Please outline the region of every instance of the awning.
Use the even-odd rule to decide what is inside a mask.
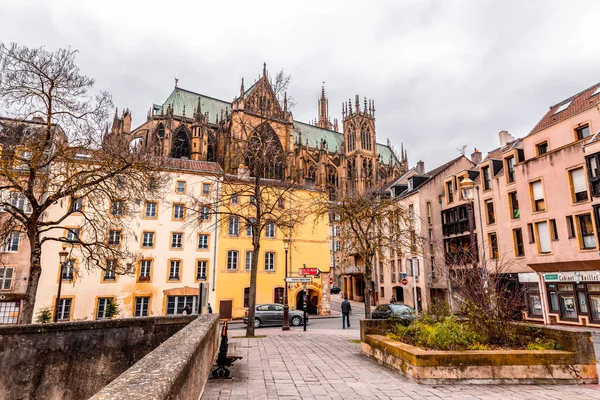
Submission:
[[[587,271],[600,270],[600,259],[598,260],[574,261],[563,262],[541,263],[528,263],[528,266],[537,272],[550,272]]]

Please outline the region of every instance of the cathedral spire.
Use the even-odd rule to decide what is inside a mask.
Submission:
[[[240,91],[240,98],[241,100],[244,96],[245,91],[244,86],[244,79],[242,76]]]
[[[328,100],[325,95],[325,91],[324,87],[325,81],[322,85],[321,97],[318,102],[318,120],[317,125],[321,128],[327,129],[331,129],[331,123],[329,122],[328,109]]]
[[[265,61],[263,64],[263,77],[266,77],[267,74],[266,63]]]

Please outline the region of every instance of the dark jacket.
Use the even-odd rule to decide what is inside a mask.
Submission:
[[[341,309],[343,314],[349,314],[351,311],[351,305],[349,301],[348,300],[344,300],[341,304]]]

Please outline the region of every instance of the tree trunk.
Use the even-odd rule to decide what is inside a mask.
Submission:
[[[364,272],[365,286],[364,294],[365,314],[365,319],[371,319],[371,290],[372,268],[372,258],[369,256],[365,258],[365,268]]]
[[[33,322],[33,315],[36,297],[41,271],[41,244],[39,234],[36,228],[31,228],[29,231],[28,237],[30,245],[30,265],[29,278],[21,316],[21,323],[25,324],[29,324]]]
[[[258,258],[259,253],[260,249],[260,241],[258,238],[253,245],[253,257],[251,265],[250,284],[249,290],[248,315],[248,321],[246,333],[246,336],[254,336],[255,334],[254,321],[255,323],[256,298],[257,280]]]

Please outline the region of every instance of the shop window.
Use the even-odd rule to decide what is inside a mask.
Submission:
[[[509,195],[509,201],[511,212],[511,218],[514,219],[519,219],[520,217],[520,212],[517,192],[516,191],[514,192],[510,192]]]
[[[573,291],[574,289],[572,284],[559,284],[558,286],[558,290],[561,291]]]
[[[559,294],[560,310],[562,318],[569,319],[577,319],[577,312],[575,302],[575,296],[572,294]]]
[[[587,290],[590,292],[600,292],[600,284],[588,284],[587,286]]]
[[[179,315],[183,314],[185,307],[189,305],[191,314],[197,314],[197,296],[167,296],[167,302],[166,315]]]
[[[528,293],[527,295],[527,299],[528,311],[530,316],[542,316],[542,307],[541,298],[539,293]]]
[[[577,295],[578,303],[580,312],[583,313],[588,313],[588,309],[587,305],[586,296],[584,292],[579,292],[578,290]]]
[[[587,186],[583,167],[575,169],[569,171],[569,175],[571,190],[572,199],[573,203],[583,202],[588,200]]]
[[[600,295],[591,295],[589,296],[591,315],[591,319],[596,321],[600,321]]]
[[[557,312],[559,311],[559,307],[558,296],[557,292],[553,291],[551,291],[550,293],[549,291],[550,305],[550,311]]]
[[[577,216],[580,241],[580,249],[584,250],[596,248],[596,240],[592,221],[591,214],[586,214]]]

